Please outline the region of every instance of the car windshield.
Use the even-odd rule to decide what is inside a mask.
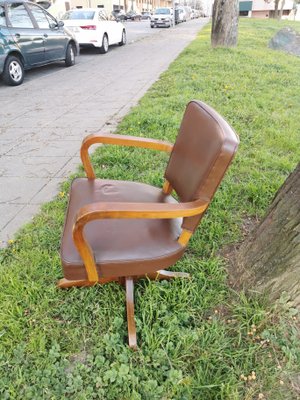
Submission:
[[[166,8],[159,8],[161,9],[157,9],[155,13],[158,14],[170,14],[170,9]]]
[[[95,12],[93,11],[75,10],[71,10],[64,14],[62,18],[64,20],[91,20],[94,18]]]

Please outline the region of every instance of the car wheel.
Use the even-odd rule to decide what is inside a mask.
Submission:
[[[151,24],[151,28],[154,28],[154,25]]]
[[[122,38],[120,42],[119,41],[119,46],[122,46],[126,44],[126,32],[124,29],[122,32]]]
[[[5,63],[4,69],[2,74],[2,78],[5,83],[11,86],[16,86],[22,84],[22,83],[24,79],[24,68],[22,63],[18,57],[14,56],[8,56]]]
[[[107,34],[104,34],[103,37],[102,42],[102,46],[99,48],[99,52],[102,54],[104,54],[108,52],[109,45],[108,38]]]
[[[75,63],[75,52],[74,45],[71,43],[69,43],[67,47],[66,54],[65,63],[66,67],[69,67],[74,65]]]

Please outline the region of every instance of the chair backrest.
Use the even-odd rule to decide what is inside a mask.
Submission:
[[[210,107],[199,101],[192,101],[187,105],[176,141],[173,148],[165,174],[165,178],[171,185],[177,194],[181,202],[188,202],[203,198],[210,201],[219,185],[237,149],[239,142],[238,136],[225,120],[215,111]],[[200,221],[202,216],[186,217],[182,225],[184,229],[194,231]]]

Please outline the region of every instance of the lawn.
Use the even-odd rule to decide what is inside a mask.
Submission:
[[[194,98],[206,102],[219,111],[238,132],[241,142],[238,153],[209,210],[193,238],[184,257],[173,269],[191,273],[193,279],[156,282],[140,281],[136,286],[135,295],[139,350],[133,353],[127,346],[124,289],[115,284],[78,289],[58,290],[54,284],[62,276],[59,254],[59,246],[70,181],[66,182],[55,200],[45,205],[39,215],[17,235],[16,240],[0,253],[1,270],[0,315],[0,399],[36,399],[175,400],[262,399],[283,400],[300,398],[295,378],[299,375],[300,356],[298,314],[286,305],[283,297],[278,304],[271,304],[256,293],[238,293],[232,290],[227,278],[226,262],[221,255],[226,246],[241,241],[245,219],[257,220],[263,216],[275,193],[298,162],[300,154],[300,58],[267,49],[268,41],[285,22],[241,19],[238,48],[234,49],[210,49],[210,28],[206,27],[197,38],[176,60],[118,127],[118,133],[151,137],[174,141],[187,102]],[[166,155],[143,150],[105,146],[95,152],[93,157],[98,175],[105,178],[138,180],[160,186],[163,182],[163,173],[167,160]],[[293,26],[300,31],[300,24],[288,22]],[[76,175],[84,175],[81,168]]]

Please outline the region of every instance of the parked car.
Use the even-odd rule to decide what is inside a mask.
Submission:
[[[200,16],[200,11],[196,9],[193,10],[193,15],[194,19],[201,17]]]
[[[186,13],[184,7],[179,7],[177,8],[178,10],[178,23],[185,22],[186,22]]]
[[[19,0],[12,0],[6,1],[0,0],[0,73],[3,81],[7,84],[13,86],[20,85],[24,79],[24,71],[36,67],[50,63],[64,60],[67,67],[75,65],[75,57],[79,52],[78,44],[74,36],[64,29],[64,23],[57,20],[44,9],[36,4],[27,1]]]
[[[154,13],[151,17],[150,24],[151,28],[158,27],[169,27],[173,26],[173,9],[168,7],[160,7],[162,8],[157,8]]]
[[[63,15],[62,19],[65,25],[75,36],[81,48],[91,47],[95,48],[102,54],[108,53],[109,45],[118,44],[121,46],[126,44],[126,31],[124,25],[116,19],[113,15],[109,16],[105,10],[101,8],[83,8],[77,9],[70,10]]]
[[[183,7],[185,14],[185,22],[191,19],[192,8],[189,6],[183,6]]]
[[[130,11],[128,12],[127,12],[126,16],[127,20],[137,21],[141,21],[142,17],[142,15],[134,11]]]
[[[141,15],[141,19],[144,20],[151,20],[151,13],[149,12],[142,12]]]
[[[113,12],[112,10],[112,15],[114,16],[116,20],[123,21],[127,19],[125,12],[122,10],[114,10]]]

